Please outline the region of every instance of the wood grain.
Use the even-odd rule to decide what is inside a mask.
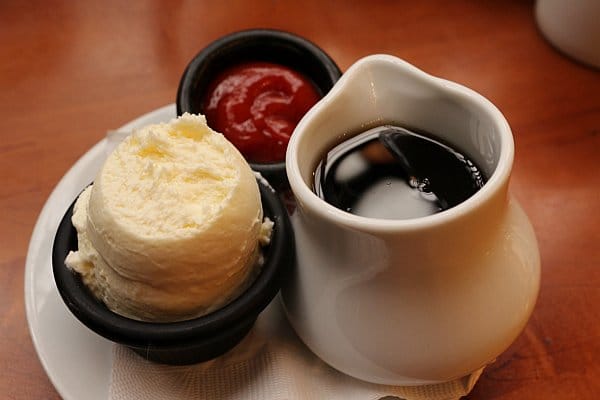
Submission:
[[[110,129],[146,112],[174,101],[178,80],[189,60],[206,44],[224,34],[246,28],[261,27],[285,29],[314,41],[334,58],[343,70],[360,57],[374,53],[394,53],[430,73],[467,85],[492,100],[509,120],[516,140],[516,158],[511,189],[530,216],[539,240],[543,272],[540,296],[532,318],[521,336],[483,375],[468,399],[596,399],[600,392],[600,216],[600,71],[575,63],[555,51],[538,33],[533,16],[533,1],[512,0],[475,2],[470,0],[413,2],[385,1],[171,1],[27,1],[3,0],[0,4],[0,366],[0,397],[8,399],[59,399],[38,360],[28,332],[23,301],[23,273],[28,243],[34,223],[49,193],[69,167]]]

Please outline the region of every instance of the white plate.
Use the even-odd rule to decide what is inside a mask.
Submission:
[[[112,344],[89,330],[70,313],[60,298],[52,275],[51,254],[55,232],[64,213],[81,190],[93,180],[106,157],[106,138],[98,143],[79,159],[61,180],[51,194],[44,206],[36,223],[30,242],[26,261],[25,276],[25,298],[27,318],[33,342],[43,367],[59,394],[66,400],[104,400],[108,399],[109,383],[112,365]],[[176,115],[175,105],[171,104],[144,115],[118,129],[126,131],[152,123],[167,121]]]

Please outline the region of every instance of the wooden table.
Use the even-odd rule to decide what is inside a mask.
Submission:
[[[468,399],[594,399],[600,396],[600,105],[600,71],[577,64],[555,51],[540,35],[534,22],[533,2],[520,0],[447,2],[345,1],[138,1],[124,2],[3,0],[0,9],[0,399],[59,399],[36,356],[25,317],[23,277],[27,248],[33,226],[48,195],[66,170],[111,128],[115,128],[141,114],[174,101],[179,78],[190,58],[209,42],[231,31],[255,27],[279,28],[297,33],[317,43],[336,60],[343,71],[357,59],[373,52],[398,55],[429,73],[465,84],[492,100],[503,112],[512,126],[517,146],[511,190],[527,211],[538,235],[543,270],[541,292],[531,320],[516,342],[485,372]]]

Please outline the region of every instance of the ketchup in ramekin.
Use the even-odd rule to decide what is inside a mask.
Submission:
[[[284,161],[288,141],[296,125],[304,115],[321,97],[318,91],[311,81],[298,72],[288,67],[274,63],[253,61],[240,63],[223,71],[211,82],[202,100],[203,108],[209,126],[222,134],[236,146],[248,161],[258,163],[274,163]]]

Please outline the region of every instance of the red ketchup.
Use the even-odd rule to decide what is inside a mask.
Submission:
[[[320,96],[315,87],[310,81],[299,73],[285,66],[266,62],[248,62],[226,69],[211,83],[203,100],[203,110],[210,127],[223,134],[251,162],[264,163],[284,162],[287,145],[294,128],[306,112],[319,100]]]

